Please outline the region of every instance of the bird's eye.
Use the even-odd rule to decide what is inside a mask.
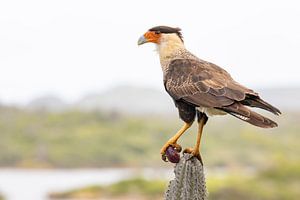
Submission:
[[[160,34],[162,32],[159,31],[155,31],[155,34]]]

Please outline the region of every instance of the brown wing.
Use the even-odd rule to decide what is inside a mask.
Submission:
[[[178,59],[171,62],[165,75],[164,80],[166,91],[177,101],[184,101],[196,106],[211,107],[222,110],[242,120],[254,125],[265,128],[270,128],[278,126],[275,122],[247,108],[246,106],[257,107],[267,110],[277,115],[281,113],[279,110],[261,99],[254,91],[245,87],[234,81],[230,75],[224,70],[214,64],[199,60],[183,59]]]
[[[164,78],[165,86],[168,93],[176,100],[181,99],[185,101],[193,104],[197,106],[212,107],[219,108],[225,106],[231,105],[236,101],[241,101],[245,99],[247,94],[251,94],[253,96],[257,96],[257,93],[245,87],[234,81],[230,75],[226,71],[219,67],[211,63],[200,60],[184,59],[177,59],[172,61],[169,65],[168,70]]]

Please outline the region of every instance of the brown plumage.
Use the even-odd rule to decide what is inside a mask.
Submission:
[[[191,104],[196,107],[212,108],[224,111],[242,120],[257,126],[265,128],[278,126],[275,122],[264,117],[245,107],[248,106],[261,108],[271,112],[277,115],[281,113],[279,110],[264,101],[252,90],[245,87],[234,81],[230,75],[226,71],[211,63],[200,60],[186,59],[176,59],[171,61],[165,74],[164,81],[167,92],[173,97],[175,101],[182,101]]]
[[[186,149],[186,152],[190,152],[201,160],[199,151],[200,147],[200,142],[203,128],[208,118],[207,115],[225,114],[228,113],[237,118],[256,126],[264,128],[272,128],[278,126],[275,122],[249,109],[249,107],[255,107],[263,109],[277,115],[282,114],[278,109],[261,99],[257,93],[250,89],[240,84],[233,79],[228,72],[214,64],[200,59],[195,56],[186,49],[183,42],[183,37],[180,28],[174,28],[166,26],[158,26],[150,29],[138,40],[139,45],[149,42],[155,43],[159,54],[164,80],[164,85],[167,92],[173,99],[178,110],[180,118],[186,123],[161,149],[161,153],[164,159],[166,150],[170,145],[175,148],[179,148],[177,141],[182,134],[190,127],[197,115],[199,125],[197,141],[194,149]]]

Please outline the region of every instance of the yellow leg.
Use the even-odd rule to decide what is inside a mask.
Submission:
[[[177,141],[184,132],[190,127],[191,127],[192,123],[185,123],[181,129],[171,138],[164,144],[161,150],[161,154],[164,155],[166,151],[166,150],[170,145],[176,147],[178,147]]]
[[[201,139],[204,125],[205,121],[205,120],[203,117],[198,124],[198,129],[197,140],[194,150],[195,148],[195,152],[198,152],[199,156],[200,155],[199,151],[200,152]]]
[[[188,148],[184,150],[184,153],[191,153],[191,154],[199,159],[202,164],[202,161],[200,153],[200,147],[202,134],[203,128],[205,124],[206,120],[203,116],[198,123],[198,129],[197,140],[194,148]]]

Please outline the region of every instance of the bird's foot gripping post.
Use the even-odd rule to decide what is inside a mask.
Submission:
[[[163,147],[161,151],[163,161],[167,161],[167,157],[170,162],[177,163],[179,162],[180,158],[179,154],[181,150],[181,146],[180,146],[176,143],[179,138],[192,124],[190,123],[191,124],[186,123],[178,132],[178,133],[173,136]],[[183,153],[187,153],[192,155],[192,156],[197,158],[201,163],[203,165],[202,159],[200,153],[200,147],[202,134],[204,125],[205,125],[208,119],[206,115],[203,113],[199,112],[197,113],[198,119],[198,130],[196,143],[194,147],[195,148],[188,148],[183,151]]]
[[[198,132],[197,141],[194,148],[189,148],[183,151],[183,155],[181,159],[179,158],[179,154],[169,154],[173,148],[169,147],[167,153],[168,158],[172,163],[175,159],[176,163],[174,171],[175,175],[175,179],[169,182],[168,188],[165,194],[165,200],[184,200],[182,199],[189,200],[187,199],[196,200],[207,200],[208,196],[206,186],[203,164],[200,154],[200,144],[203,127],[207,120],[208,119],[202,118],[198,121],[199,127]]]
[[[200,153],[200,151],[196,149],[192,148],[187,148],[182,152],[185,153],[191,154],[192,157],[196,157],[200,162],[202,166],[203,164],[202,159]]]
[[[167,161],[167,156],[169,161],[173,162],[173,159],[175,163],[179,162],[179,154],[177,153],[180,153],[182,148],[181,147],[178,143],[177,145],[177,141],[180,137],[187,129],[191,127],[192,123],[185,123],[181,129],[171,138],[165,143],[161,150],[162,159],[165,161]],[[170,155],[172,156],[169,156]]]
[[[165,200],[189,200],[187,199],[196,200],[207,200],[208,196],[206,186],[203,164],[200,154],[200,145],[203,128],[208,119],[205,114],[199,113],[198,116],[198,129],[197,140],[194,148],[189,148],[184,150],[182,158],[180,159],[179,153],[175,150],[173,146],[167,146],[165,153],[165,160],[166,156],[170,162],[176,163],[174,171],[175,175],[175,179],[170,181],[168,188],[165,194]],[[183,127],[174,137],[179,135],[175,141],[179,138],[188,127],[186,128]],[[167,141],[166,145],[169,143]]]

